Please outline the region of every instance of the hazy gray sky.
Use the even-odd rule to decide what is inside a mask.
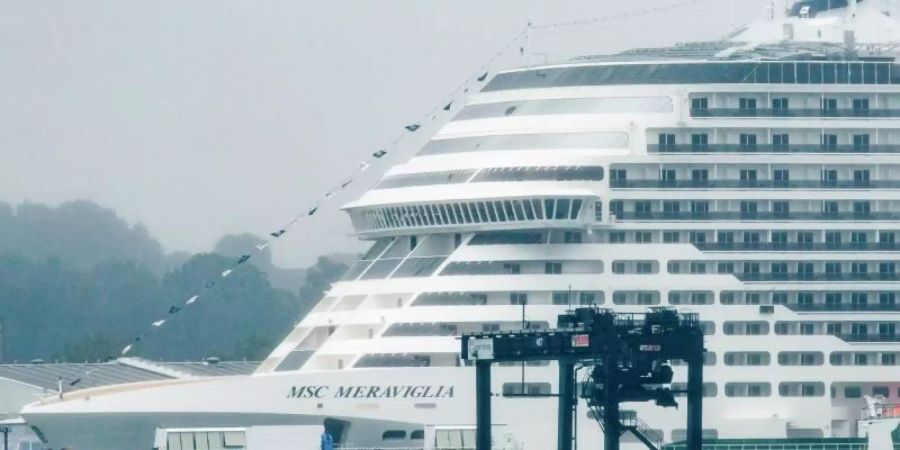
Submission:
[[[445,102],[447,94],[530,21],[539,24],[583,19],[670,4],[676,0],[592,1],[505,0],[275,1],[53,1],[13,0],[0,5],[0,201],[58,203],[73,199],[89,199],[116,210],[127,222],[142,222],[170,250],[205,251],[223,234],[245,232],[262,235],[289,219],[368,155],[433,106]],[[732,25],[764,17],[766,0],[711,0],[695,6],[595,26],[534,34],[533,48],[554,60],[578,52],[610,52],[632,47],[718,38]],[[335,201],[273,248],[277,264],[306,265],[321,253],[360,250],[347,218]],[[394,153],[396,163],[413,153],[429,129]],[[370,177],[338,201],[347,201],[375,181]]]

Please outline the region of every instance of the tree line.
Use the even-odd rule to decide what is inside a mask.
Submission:
[[[202,298],[144,339],[129,355],[168,360],[194,360],[210,357],[257,360],[265,357],[346,269],[343,257],[321,257],[308,271],[283,269],[274,266],[267,252],[221,281],[218,275],[233,263],[234,255],[260,240],[252,235],[227,236],[220,240],[214,252],[194,255],[168,253],[141,225],[129,226],[112,211],[87,201],[65,203],[57,207],[25,203],[14,208],[0,201],[0,360],[6,362],[35,360],[75,362],[96,361],[118,356],[122,348],[138,335],[151,329],[151,322],[168,316],[171,305],[181,305],[209,280],[220,280]]]

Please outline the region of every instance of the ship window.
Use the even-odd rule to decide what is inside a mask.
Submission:
[[[527,293],[521,292],[511,292],[510,295],[510,305],[527,305],[528,301],[527,297]]]
[[[767,397],[771,395],[771,385],[768,383],[750,383],[734,382],[725,384],[725,395],[728,397]]]
[[[691,144],[694,146],[704,146],[708,145],[708,134],[704,133],[695,133],[691,135]]]
[[[167,436],[167,448],[170,450],[182,450],[181,439],[181,433],[169,433]]]
[[[779,395],[783,397],[815,397],[824,396],[824,383],[818,382],[784,382],[779,384]]]
[[[529,396],[545,396],[551,394],[551,387],[549,383],[529,382],[524,383],[518,382],[503,383],[502,390],[504,396],[520,396],[524,395]]]
[[[424,439],[424,430],[419,429],[421,430],[413,430],[410,434],[410,439],[415,440],[420,440]]]
[[[547,262],[549,263],[545,263],[545,274],[561,274],[562,272],[562,265],[561,263],[551,262]]]
[[[752,147],[757,145],[757,135],[748,133],[741,133],[739,136],[739,142],[742,147]]]
[[[691,98],[691,109],[696,110],[704,110],[708,109],[708,98],[704,97],[697,98]]]
[[[844,391],[844,398],[862,398],[862,390],[860,386],[845,386]]]
[[[658,135],[658,144],[662,147],[669,147],[674,146],[676,141],[675,134],[662,133]]]
[[[382,440],[388,441],[389,440],[401,440],[406,439],[406,432],[402,430],[388,430],[383,432],[382,436]]]
[[[418,155],[430,155],[485,151],[528,150],[559,149],[598,149],[625,148],[628,144],[628,138],[626,133],[613,133],[558,133],[499,135],[443,139],[432,140],[422,148]]]
[[[756,104],[756,98],[739,98],[739,108],[743,110],[755,110],[757,105]]]
[[[444,184],[448,184],[465,183],[470,176],[475,173],[475,170],[469,169],[455,170],[416,173],[410,174],[404,174],[385,177],[377,186],[376,189],[383,189]]]
[[[224,431],[224,446],[227,448],[231,447],[235,447],[244,448],[246,445],[246,439],[245,432],[241,431]]]
[[[466,120],[517,115],[583,114],[671,112],[673,108],[671,99],[667,97],[609,97],[607,98],[577,98],[525,100],[469,105],[464,108],[454,120]]]
[[[208,432],[207,435],[210,450],[220,450],[224,448],[224,436],[223,432]]]
[[[717,394],[717,387],[716,383],[710,382],[703,382],[702,395],[704,397],[715,397]],[[680,397],[686,396],[687,383],[681,382],[674,382],[670,384],[674,395]],[[684,365],[684,362],[680,360],[673,360],[671,365]]]
[[[772,134],[772,144],[777,147],[781,146],[785,146],[789,145],[789,134],[785,133]]]

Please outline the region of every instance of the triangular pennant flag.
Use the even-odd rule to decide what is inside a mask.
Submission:
[[[488,74],[488,72],[485,72],[485,73],[478,77],[477,80],[477,81],[481,82],[485,80],[487,78]]]
[[[193,303],[198,299],[199,295],[195,295],[191,297],[185,302],[185,305],[189,305]]]
[[[232,273],[233,269],[229,269],[224,271],[220,275],[224,278],[228,276]]]
[[[267,241],[260,244],[256,245],[256,249],[260,251],[263,250],[268,247],[269,243],[268,241]]]
[[[307,215],[310,216],[314,215],[317,211],[319,207],[320,206],[315,206],[308,211]]]
[[[360,164],[359,168],[360,172],[365,172],[370,166],[370,164],[369,163],[365,161],[361,161]]]
[[[270,233],[270,236],[274,237],[272,238],[277,238],[284,234],[287,231],[283,229],[280,229],[280,230]]]
[[[245,254],[241,256],[238,261],[237,264],[242,264],[251,258],[251,255],[249,254]]]
[[[130,345],[125,346],[120,354],[124,356],[125,355],[132,349],[133,345],[132,344],[128,344]]]
[[[421,127],[419,124],[412,124],[405,126],[405,130],[406,129],[411,132],[415,132],[417,130]]]
[[[372,156],[376,158],[380,158],[387,154],[387,151],[382,149],[383,150],[379,150],[373,153]]]
[[[444,106],[443,110],[445,111],[449,111],[451,108],[453,103],[452,101],[448,103],[448,104]]]
[[[174,306],[174,305],[170,307],[169,312],[170,315],[179,312],[182,308],[178,306]]]
[[[157,328],[163,325],[166,321],[166,319],[162,319],[152,323],[153,327],[157,327]]]
[[[208,282],[205,286],[204,285],[205,289],[210,289],[216,286],[216,282],[214,281],[210,281],[212,282]]]

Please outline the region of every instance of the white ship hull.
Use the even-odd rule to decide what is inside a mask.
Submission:
[[[181,381],[90,390],[25,408],[24,417],[58,447],[105,449],[147,445],[156,428],[320,423],[327,418],[349,421],[342,444],[367,447],[424,447],[426,426],[474,424],[473,372],[459,358],[458,333],[552,326],[570,304],[589,304],[624,312],[642,312],[649,306],[669,306],[698,312],[708,334],[704,418],[707,437],[854,437],[864,395],[880,395],[900,404],[900,290],[900,69],[892,42],[900,41],[900,27],[880,13],[878,2],[867,1],[850,14],[834,10],[813,18],[782,18],[749,27],[730,41],[634,52],[554,66],[528,67],[498,74],[412,159],[391,169],[379,185],[345,207],[360,238],[376,241],[370,250],[249,377]],[[553,399],[503,397],[503,393],[553,394],[557,377],[553,366],[528,366],[523,381],[520,367],[500,367],[494,372],[495,422],[529,448],[551,448],[556,437]],[[684,412],[636,405],[641,418],[673,442],[683,438]],[[578,441],[593,448],[601,440],[583,405],[578,413]],[[675,381],[684,382],[684,366],[675,366]]]

